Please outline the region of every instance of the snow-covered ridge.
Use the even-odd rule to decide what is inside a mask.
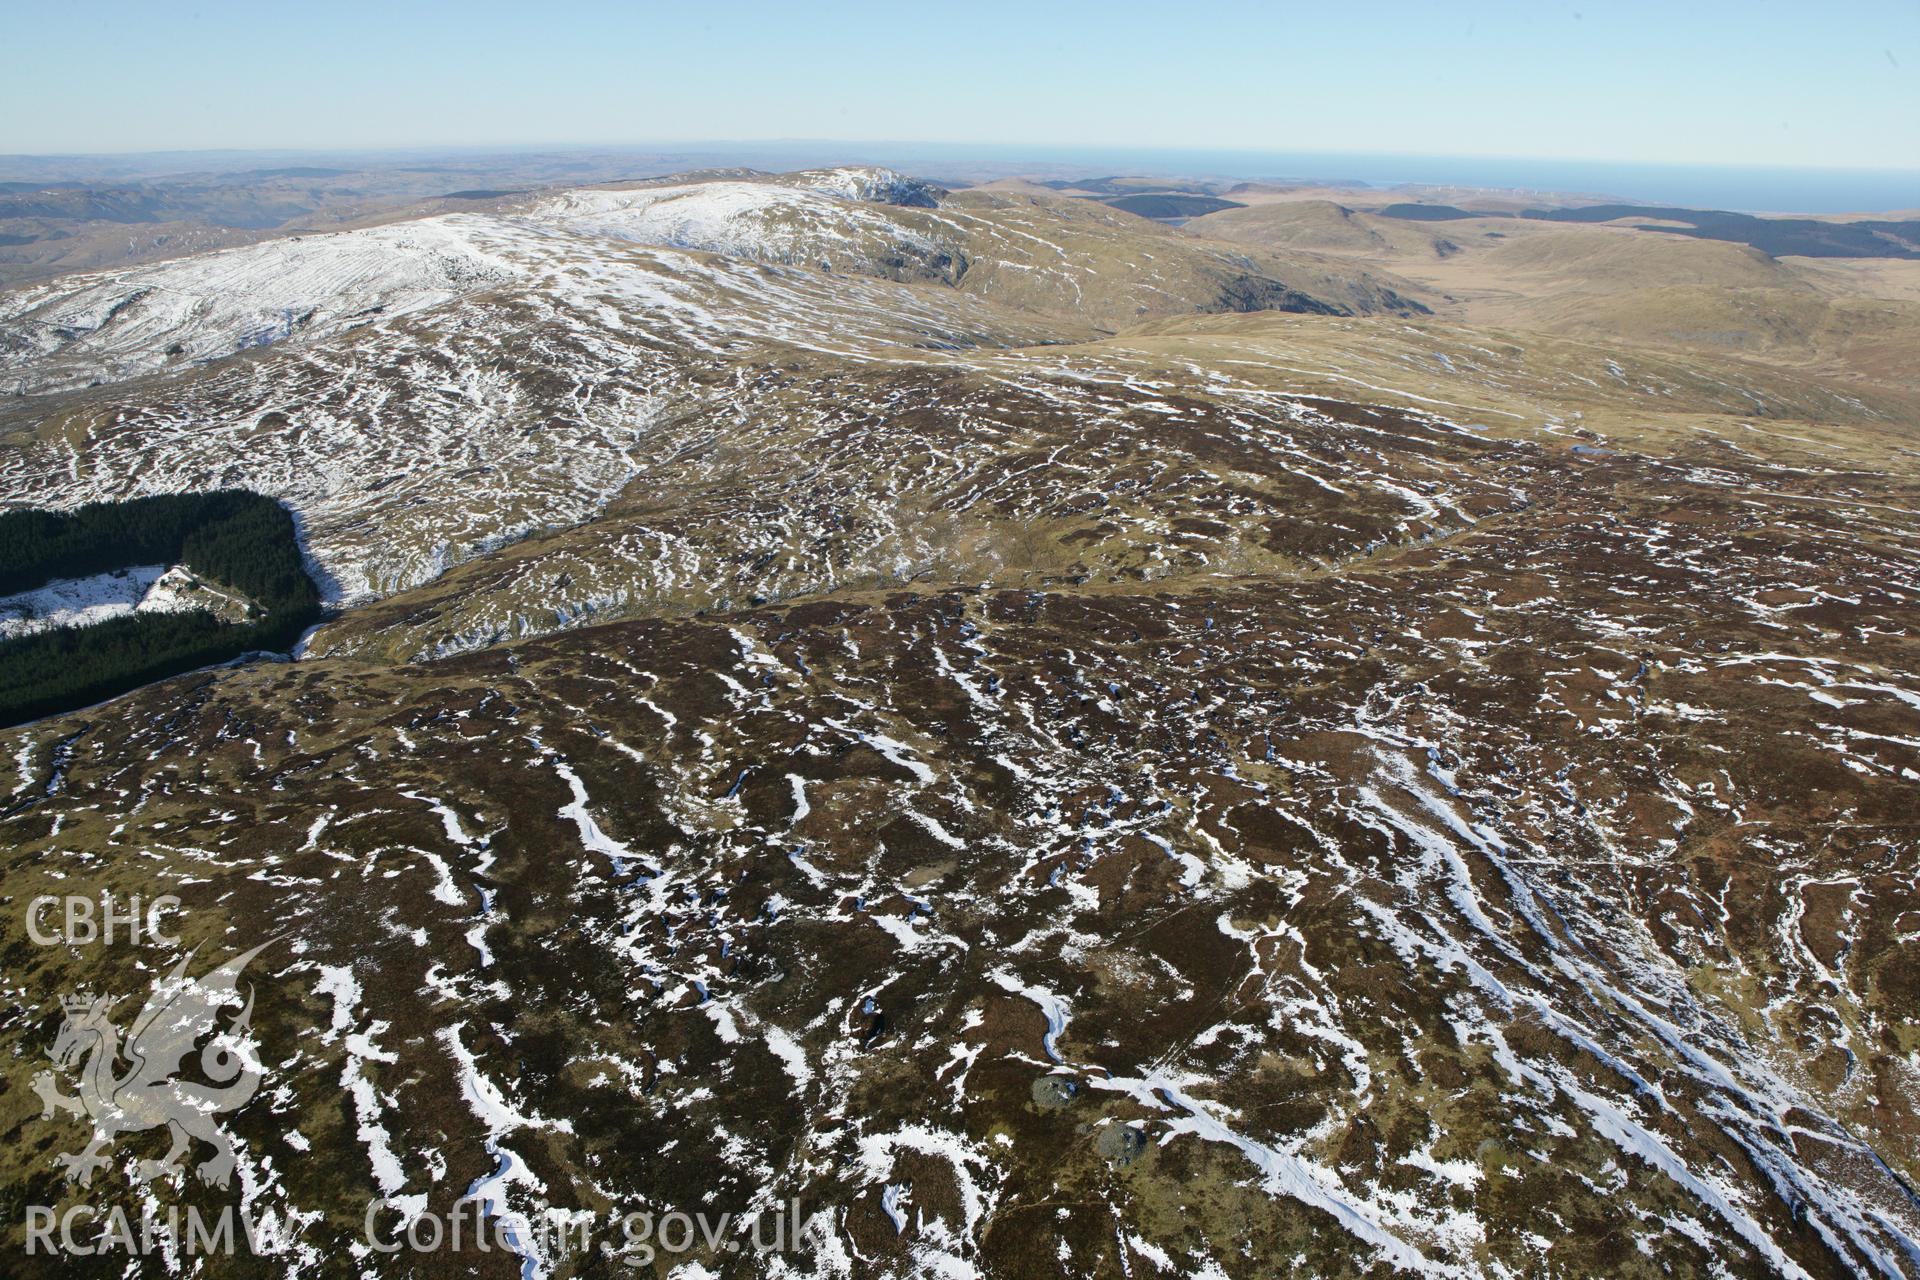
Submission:
[[[33,395],[217,358],[294,337],[324,337],[380,318],[424,309],[519,277],[516,268],[482,245],[475,219],[451,216],[320,235],[291,237],[114,273],[91,273],[0,296],[0,363],[13,374],[8,391]]]
[[[792,176],[791,184],[807,189],[821,191],[859,201],[922,208],[937,208],[941,191],[927,183],[907,177],[889,168],[869,167],[843,167],[830,169],[805,171]]]
[[[159,373],[152,384],[99,394],[84,449],[45,439],[0,452],[0,493],[45,507],[236,484],[282,499],[300,520],[301,540],[329,602],[358,602],[415,586],[506,542],[589,518],[640,471],[673,456],[706,429],[684,414],[697,403],[737,413],[735,390],[694,372],[728,360],[744,344],[766,344],[828,358],[889,362],[914,351],[1029,345],[1059,332],[1053,321],[1017,322],[962,290],[909,287],[882,277],[646,245],[554,218],[543,202],[518,215],[451,214],[413,223],[279,242],[66,282],[68,287],[0,295],[0,385],[35,394]],[[21,312],[79,306],[63,299],[110,288],[126,306],[104,308],[92,330],[30,344]],[[268,291],[289,295],[319,317],[256,358],[219,359],[247,342]],[[754,184],[811,203],[823,216],[883,216],[888,211],[833,195]],[[148,324],[139,297],[157,281],[183,302],[173,329]],[[305,263],[296,255],[336,255],[339,264]]]
[[[520,215],[453,214],[333,233],[291,237],[121,271],[83,274],[0,295],[0,393],[44,394],[185,367],[291,339],[320,340],[377,321],[432,308],[488,289],[545,278],[559,262],[597,264],[626,243],[699,250],[760,261],[879,275],[941,276],[957,254],[953,246],[906,219],[899,207],[932,208],[937,190],[882,168],[804,172],[779,181],[715,181],[628,190],[577,190],[541,199]]]
[[[883,275],[917,261],[922,274],[945,275],[960,249],[897,210],[935,208],[933,189],[888,170],[843,169],[800,173],[788,181],[726,181],[619,190],[594,189],[565,192],[538,204],[529,219],[577,234],[604,236],[658,246],[706,251],[763,261]]]

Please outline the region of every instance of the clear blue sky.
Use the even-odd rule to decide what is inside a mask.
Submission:
[[[1726,0],[1474,2],[1064,3],[686,3],[429,3],[0,0],[0,152],[90,152],[170,149],[642,143],[803,138],[1555,157],[1603,160],[1920,168],[1920,0]]]

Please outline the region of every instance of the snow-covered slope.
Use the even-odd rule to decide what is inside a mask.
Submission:
[[[33,396],[182,368],[289,341],[308,344],[492,290],[605,290],[682,328],[770,330],[797,328],[804,346],[874,331],[896,317],[915,330],[906,340],[966,344],[976,339],[954,335],[983,325],[980,301],[1048,318],[1024,322],[1030,332],[1074,333],[1085,323],[1115,328],[1150,315],[1273,307],[1328,312],[1400,308],[1406,300],[1367,279],[1338,280],[1320,264],[1259,262],[1085,202],[1022,203],[978,197],[948,206],[936,189],[887,170],[839,169],[761,180],[722,180],[625,189],[582,189],[534,199],[514,213],[444,215],[340,232],[287,238],[115,272],[80,275],[0,294],[0,391]],[[944,298],[901,292],[884,299],[856,283],[799,285],[823,299],[793,306],[794,278],[725,273],[726,305],[715,305],[713,267],[685,256],[636,257],[634,246],[696,251],[803,271],[937,285]]]
[[[938,278],[951,250],[888,218],[884,205],[933,202],[928,188],[888,171],[838,170],[800,175],[795,182],[713,182],[635,190],[570,192],[539,203],[523,218],[448,215],[349,231],[289,238],[117,272],[82,275],[0,295],[0,384],[14,394],[37,394],[184,366],[291,339],[319,340],[363,324],[431,307],[490,288],[528,284],[558,257],[587,268],[599,255],[587,241],[608,238],[814,267],[828,262],[868,274],[890,274],[877,264],[902,255],[918,258],[920,269],[901,267],[892,274]],[[565,245],[541,244],[537,232],[574,238]]]
[[[593,189],[566,193],[539,204],[530,216],[533,221],[578,233],[605,235],[655,245],[704,250],[762,261],[913,279],[956,279],[960,246],[935,234],[929,225],[904,214],[892,202],[868,202],[904,179],[876,180],[840,171],[803,186],[766,182],[717,182],[626,190]]]
[[[235,599],[211,587],[183,566],[128,566],[82,578],[55,580],[33,590],[0,597],[0,639],[58,629],[88,626],[137,613],[172,613],[214,609]]]
[[[0,449],[0,477],[9,498],[48,506],[233,483],[287,500],[333,601],[356,601],[423,583],[455,564],[530,532],[587,518],[649,462],[686,445],[669,421],[703,432],[702,412],[737,412],[736,354],[775,349],[792,358],[885,362],[930,349],[1004,347],[1086,335],[1072,325],[1011,314],[964,293],[647,245],[550,219],[449,215],[417,222],[269,243],[0,298],[0,338],[16,389],[37,393],[0,405],[26,427],[15,448]],[[93,438],[82,452],[37,429],[44,416],[72,405]],[[51,392],[153,372],[169,376],[61,400]],[[833,209],[862,209],[836,196],[811,197]],[[262,330],[263,315],[309,318]],[[75,322],[51,329],[49,314]]]
[[[942,191],[928,183],[908,177],[886,167],[852,166],[804,171],[786,177],[786,182],[793,186],[827,192],[847,199],[908,207],[937,208]]]
[[[0,296],[0,381],[10,381],[13,394],[35,394],[74,385],[113,380],[220,357],[294,337],[323,338],[379,317],[401,315],[518,278],[515,268],[483,246],[474,220],[448,216],[345,232],[289,238],[117,272],[74,277]]]

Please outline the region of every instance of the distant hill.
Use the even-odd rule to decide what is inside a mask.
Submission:
[[[1564,222],[1609,222],[1624,219],[1645,219],[1690,224],[1686,226],[1648,226],[1641,229],[1747,244],[1773,256],[1920,258],[1920,220],[1837,222],[1808,218],[1764,218],[1740,213],[1626,205],[1598,205],[1567,209],[1530,210],[1519,215],[1525,218]]]
[[[1504,213],[1485,213],[1469,211],[1448,205],[1431,205],[1407,203],[1394,203],[1383,207],[1376,211],[1379,215],[1413,221],[1445,221],[1494,216],[1512,216]]]
[[[1744,244],[1774,256],[1865,258],[1877,257],[1920,258],[1920,220],[1869,220],[1841,222],[1810,218],[1769,218],[1734,212],[1617,204],[1603,204],[1559,209],[1528,209],[1516,216],[1530,220],[1592,224],[1645,219],[1639,230]],[[1447,221],[1488,217],[1509,217],[1513,214],[1469,211],[1448,205],[1397,203],[1379,208],[1378,215],[1409,221]]]
[[[1227,209],[1247,207],[1241,203],[1216,197],[1170,193],[1145,193],[1107,198],[1102,202],[1114,208],[1149,218],[1193,218]]]

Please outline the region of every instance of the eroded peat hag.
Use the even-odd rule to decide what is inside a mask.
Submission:
[[[1612,458],[1539,467],[1527,506],[1453,536],[1294,579],[1222,576],[1126,586],[868,592],[699,619],[613,623],[391,671],[319,661],[160,686],[22,741],[21,805],[5,821],[12,892],[137,875],[176,894],[209,937],[275,919],[302,939],[253,1015],[280,1089],[231,1121],[255,1166],[251,1203],[345,1222],[373,1191],[422,1195],[440,1213],[499,1165],[511,1213],[604,1216],[620,1205],[782,1201],[820,1207],[807,1239],[884,1269],[1108,1267],[1130,1258],[1298,1257],[1315,1272],[1614,1269],[1626,1255],[1601,1224],[1627,1216],[1667,1270],[1902,1274],[1919,1137],[1911,1083],[1912,776],[1920,764],[1920,686],[1914,683],[1908,498],[1827,495],[1758,466]],[[132,975],[45,955],[33,981],[121,988]],[[15,1017],[5,1032],[27,1055],[40,1023]],[[50,788],[48,748],[80,732]],[[1544,1214],[1572,1228],[1552,1243],[1531,1235]],[[287,1158],[288,1133],[328,1159]],[[343,1104],[342,1072],[371,1086]]]

